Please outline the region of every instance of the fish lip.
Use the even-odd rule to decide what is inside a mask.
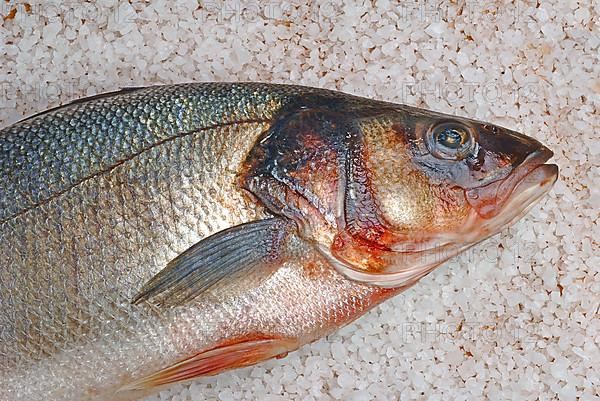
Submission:
[[[558,167],[553,164],[545,164],[553,155],[552,151],[541,144],[540,147],[528,155],[509,175],[502,179],[481,187],[465,190],[465,196],[467,201],[475,210],[479,216],[485,219],[490,219],[499,214],[505,209],[505,205],[514,195],[518,188],[524,190],[522,183],[529,183],[534,186],[538,183],[535,178],[540,178],[535,174],[531,174],[543,165],[553,166],[558,176]]]
[[[538,164],[521,180],[516,185],[508,199],[494,216],[493,218],[483,220],[479,218],[474,219],[477,229],[472,231],[470,241],[476,237],[480,238],[475,242],[479,242],[493,235],[522,218],[537,202],[549,192],[558,178],[559,170],[557,164]]]
[[[544,146],[541,146],[535,151],[529,154],[517,169],[526,167],[531,166],[538,166],[544,163],[553,157],[554,153],[548,148]]]

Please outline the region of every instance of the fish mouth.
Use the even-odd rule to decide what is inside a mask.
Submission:
[[[479,242],[495,234],[520,219],[544,196],[549,192],[558,178],[558,165],[544,163],[554,155],[552,151],[542,145],[538,150],[533,152],[505,179],[478,189],[476,196],[470,191],[465,191],[467,200],[473,207],[473,212],[465,225],[466,231],[463,238],[472,243]]]
[[[494,234],[524,216],[537,202],[537,201],[548,193],[558,178],[558,166],[555,164],[546,164],[540,163],[527,171],[512,187],[509,195],[497,212],[490,217],[486,217],[478,234],[487,237]]]
[[[514,202],[513,198],[524,201],[523,206],[533,203],[550,189],[558,177],[558,166],[554,164],[543,164],[553,156],[553,152],[547,148],[543,146],[531,153],[505,178],[481,187],[465,190],[465,196],[467,201],[475,210],[480,217],[487,220],[506,212],[509,203],[520,208],[520,205]],[[540,192],[538,196],[532,199],[528,198],[529,194],[532,196]]]

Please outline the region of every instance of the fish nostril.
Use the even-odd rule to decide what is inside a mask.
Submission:
[[[481,151],[479,151],[474,154],[470,156],[466,159],[466,162],[469,167],[475,171],[481,171],[484,165],[485,161],[485,152]]]

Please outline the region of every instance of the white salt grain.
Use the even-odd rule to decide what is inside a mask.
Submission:
[[[334,359],[339,362],[343,362],[343,361],[346,356],[346,350],[345,345],[339,342],[333,342],[331,345],[331,352]]]
[[[353,375],[348,372],[345,371],[340,373],[337,379],[337,382],[340,387],[344,389],[353,388],[355,379]]]
[[[557,379],[563,379],[566,375],[570,362],[567,358],[558,356],[551,364],[550,367],[550,371],[553,376]]]
[[[438,23],[433,23],[428,26],[425,30],[425,32],[429,35],[433,37],[439,37],[443,35],[446,31],[446,24],[443,22],[436,22]]]
[[[364,390],[360,390],[353,393],[352,393],[348,399],[350,401],[371,401],[371,396],[368,391]]]

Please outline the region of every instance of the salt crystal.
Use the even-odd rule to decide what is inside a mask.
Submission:
[[[577,400],[577,392],[575,387],[572,383],[568,383],[559,391],[558,395],[559,395],[561,401],[573,401]]]
[[[471,359],[466,359],[457,369],[457,370],[461,377],[465,380],[475,374],[475,362]]]
[[[354,392],[349,396],[348,400],[351,401],[371,401],[371,397],[367,390],[360,390]]]
[[[557,379],[564,379],[567,373],[567,368],[569,367],[570,363],[568,359],[560,356],[553,361],[550,366],[550,371],[552,375]]]
[[[443,35],[446,31],[446,23],[442,22],[436,22],[438,23],[433,23],[428,26],[425,30],[425,32],[429,35],[433,37],[439,37]]]
[[[355,379],[352,375],[347,372],[344,371],[338,375],[337,381],[338,385],[344,389],[353,388],[354,383]]]

